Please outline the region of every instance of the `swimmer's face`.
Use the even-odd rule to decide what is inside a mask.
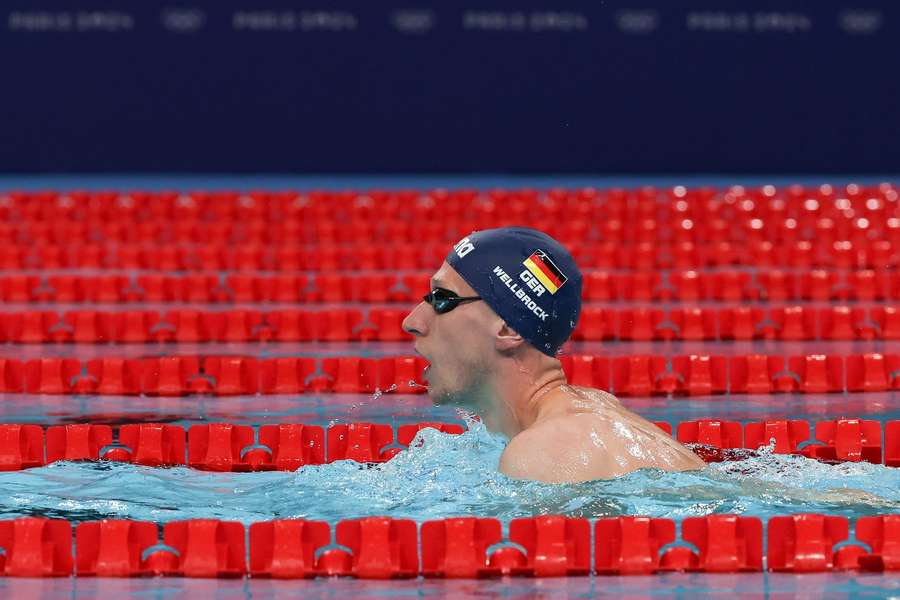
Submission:
[[[470,402],[476,396],[475,391],[483,381],[491,363],[493,345],[490,330],[497,317],[484,301],[462,303],[449,312],[438,315],[430,304],[423,302],[416,306],[404,320],[402,329],[416,337],[415,350],[429,361],[430,366],[426,373],[430,395],[437,404],[450,403],[471,406]],[[445,262],[431,278],[431,288],[443,288],[463,297],[478,295],[450,265]]]

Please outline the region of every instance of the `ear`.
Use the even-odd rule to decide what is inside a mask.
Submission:
[[[521,335],[511,328],[508,324],[499,319],[495,340],[495,344],[497,351],[503,354],[508,354],[518,349],[524,344],[524,340]]]

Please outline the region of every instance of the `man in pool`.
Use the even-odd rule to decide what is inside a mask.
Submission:
[[[511,477],[553,483],[574,482],[616,477],[646,467],[677,471],[703,468],[705,462],[650,422],[623,407],[615,397],[605,391],[569,385],[556,354],[578,321],[581,303],[582,276],[569,252],[552,237],[531,228],[510,227],[476,232],[456,243],[431,281],[431,292],[403,321],[404,330],[416,337],[415,350],[430,362],[426,374],[430,395],[437,404],[451,403],[481,414],[487,428],[504,433],[511,440],[500,458],[499,471]]]

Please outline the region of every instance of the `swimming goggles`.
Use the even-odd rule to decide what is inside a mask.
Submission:
[[[483,299],[479,296],[465,297],[461,297],[454,292],[443,288],[434,288],[422,298],[425,302],[431,305],[437,314],[444,314],[451,311],[461,304],[475,301]]]

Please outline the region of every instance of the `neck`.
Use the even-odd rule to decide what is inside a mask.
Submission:
[[[539,418],[540,414],[552,392],[567,382],[558,360],[541,355],[530,359],[512,357],[503,359],[502,367],[496,371],[497,375],[490,383],[491,410],[484,420],[489,429],[498,430],[510,438],[534,424]]]

